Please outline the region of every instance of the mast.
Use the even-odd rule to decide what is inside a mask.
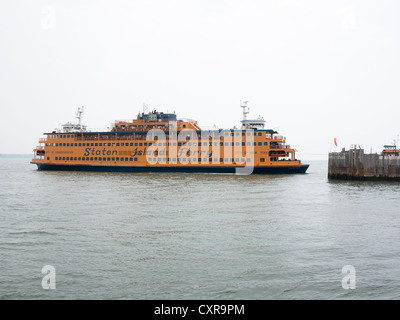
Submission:
[[[82,108],[78,108],[78,113],[77,111],[76,117],[79,121],[79,126],[81,132],[83,128],[82,125],[82,113],[84,112],[84,108],[82,105]]]
[[[249,112],[249,108],[247,106],[248,101],[241,101],[241,108],[243,108],[243,120],[246,120],[247,119],[247,115]]]

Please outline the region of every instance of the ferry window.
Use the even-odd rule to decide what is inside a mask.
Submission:
[[[172,161],[175,162],[176,162],[176,158],[172,158]]]
[[[133,143],[130,143],[130,146],[133,146]],[[137,146],[137,143],[135,143],[135,146]]]
[[[90,157],[90,161],[93,161],[93,157]]]
[[[83,144],[79,143],[78,146],[81,146]]]
[[[63,160],[65,160],[65,157],[63,157]]]
[[[200,142],[199,141],[198,146],[202,146],[202,143]]]
[[[246,158],[247,162],[251,162],[251,158],[247,158],[247,160]]]
[[[262,146],[262,142],[258,142],[258,146]]]
[[[97,157],[96,158],[95,156],[94,161],[97,161]]]
[[[98,143],[95,143],[95,146],[98,146]]]
[[[66,143],[66,146],[69,147],[71,145],[68,143]]]
[[[186,125],[184,123],[183,128],[186,128]]]
[[[111,157],[111,161],[115,161],[115,160],[114,156],[112,159]]]
[[[227,142],[225,142],[225,146],[228,146],[229,143]]]
[[[116,161],[120,161],[120,158],[118,157],[117,156]]]
[[[139,146],[143,146],[143,143],[139,143]]]
[[[107,161],[110,161],[110,158],[108,156]]]
[[[235,143],[236,146],[240,146],[240,143],[238,142]]]
[[[158,158],[158,162],[161,162],[163,160],[160,158]]]
[[[55,160],[58,160],[58,157],[55,157]]]
[[[223,146],[223,144],[224,143],[220,142],[220,146]]]
[[[243,158],[241,158],[241,162],[244,163],[245,161],[245,159]]]
[[[219,161],[221,164],[223,162],[223,158],[220,158]]]
[[[260,158],[260,162],[265,162],[265,158]]]
[[[255,146],[258,144],[255,142],[252,144]]]
[[[128,159],[126,156],[125,161],[129,161],[129,157]]]
[[[198,158],[198,162],[201,162],[201,158]]]
[[[138,146],[138,143],[136,141],[135,146]]]
[[[112,143],[112,146],[116,146],[116,143]]]
[[[182,143],[180,142],[178,142],[178,146],[182,146]]]
[[[74,157],[74,161],[77,161],[77,157]]]
[[[247,146],[251,146],[251,142],[247,142]]]
[[[63,146],[66,146],[65,142],[64,144],[63,142]]]
[[[235,162],[239,163],[239,161],[240,163],[239,158],[235,158]]]
[[[268,142],[264,142],[264,146],[268,146]]]
[[[242,132],[242,136],[245,136],[245,132]]]
[[[206,163],[207,163],[207,158],[203,158],[203,162]]]
[[[167,145],[165,141],[163,144],[163,146],[166,146]]]
[[[78,157],[78,161],[81,161],[81,157]]]
[[[129,161],[133,161],[133,158],[129,158]]]
[[[260,132],[259,131],[258,136],[262,136],[262,132]]]
[[[120,161],[124,161],[124,158],[120,158]]]
[[[153,158],[153,162],[157,162],[157,158]]]
[[[58,147],[58,143],[54,144],[57,146],[55,147]]]

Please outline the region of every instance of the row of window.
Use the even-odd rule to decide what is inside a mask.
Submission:
[[[177,143],[171,143],[161,142],[157,143],[157,142],[153,143],[149,142],[139,142],[134,143],[46,143],[46,147],[79,147],[84,146],[82,147],[112,146],[152,146],[150,145],[159,146],[177,146]],[[242,145],[243,146],[251,146],[251,142],[236,142],[235,144],[232,142],[213,142],[215,143],[209,142],[209,146],[234,146],[234,145],[238,146]],[[268,142],[253,142],[253,146],[268,146]],[[202,146],[202,142],[196,143],[189,142],[185,145],[190,146]],[[178,142],[178,146],[182,146],[183,142]]]
[[[196,160],[199,164],[201,162],[206,163],[207,161],[211,163],[220,163],[224,162],[227,163],[231,163],[235,162],[238,163],[251,162],[251,158],[219,158],[219,162],[217,158],[167,158],[150,158],[147,160],[155,162],[166,162],[164,161],[172,162],[176,162],[176,161],[185,163],[186,162],[192,162],[196,163]],[[135,162],[139,161],[137,157],[131,158],[133,157],[55,157],[55,161],[102,161],[107,162],[111,161],[113,162],[117,161],[130,162],[128,161]],[[264,158],[261,158],[259,161],[264,162]]]
[[[241,136],[246,136],[246,131],[242,131],[240,130],[235,132],[233,131],[224,132],[220,133],[219,132],[214,134],[214,136]],[[49,139],[68,139],[77,137],[77,136],[81,134],[58,134],[54,135],[48,135]],[[262,132],[253,132],[249,131],[248,133],[247,131],[247,136],[262,136]],[[115,135],[116,134],[112,133],[108,135],[111,137],[115,137]],[[271,136],[269,135],[267,134],[267,136]]]
[[[83,157],[55,157],[55,160],[58,161],[104,161],[138,161],[138,159],[136,156],[135,158],[129,157]]]

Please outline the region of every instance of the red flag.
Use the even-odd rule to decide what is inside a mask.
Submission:
[[[337,138],[335,136],[334,141],[334,142],[337,148]]]

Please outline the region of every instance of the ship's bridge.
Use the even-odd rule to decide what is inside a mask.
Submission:
[[[177,117],[175,113],[171,113],[157,112],[155,109],[154,111],[147,113],[139,113],[138,117],[136,118],[139,120],[149,121],[152,122],[156,121],[160,122],[169,121],[177,121]]]
[[[256,129],[260,130],[264,129],[266,121],[261,117],[258,118],[254,120],[252,120],[247,119],[241,120],[242,125],[242,129]]]

